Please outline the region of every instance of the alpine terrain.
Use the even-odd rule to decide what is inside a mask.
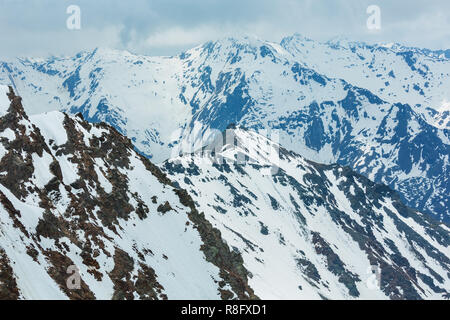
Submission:
[[[92,124],[85,121],[80,113],[72,117],[58,111],[28,117],[12,88],[2,87],[2,105],[0,123],[0,298],[5,299],[294,299],[440,299],[448,297],[450,284],[449,227],[403,205],[397,194],[386,186],[375,184],[347,167],[317,164],[283,148],[259,134],[240,127],[229,126],[224,140],[220,135],[210,144],[194,153],[182,155],[162,163],[160,169],[134,150],[132,142],[105,123]]]
[[[311,160],[326,164],[338,163],[349,167],[376,182],[386,184],[398,192],[405,203],[442,221],[450,222],[449,184],[450,68],[449,52],[405,47],[399,44],[368,44],[337,39],[326,42],[313,41],[296,34],[276,43],[249,37],[227,38],[206,43],[173,57],[153,57],[105,49],[82,52],[72,57],[53,57],[44,59],[24,58],[1,62],[0,83],[12,82],[23,97],[29,115],[58,110],[73,114],[80,113],[90,122],[105,121],[131,139],[140,153],[159,163],[183,151],[192,151],[204,144],[204,138],[209,133],[223,130],[232,122],[259,132],[270,129],[280,131],[280,144]]]
[[[0,299],[450,299],[450,52],[406,47],[399,44],[369,44],[336,39],[321,43],[296,34],[276,43],[250,37],[227,38],[202,44],[175,56],[154,57],[101,48],[81,52],[72,57],[20,58],[0,62]]]

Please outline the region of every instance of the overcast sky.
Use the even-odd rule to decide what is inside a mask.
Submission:
[[[253,35],[262,39],[279,42],[283,37],[297,33],[318,40],[327,40],[336,36],[343,36],[353,40],[363,40],[367,42],[397,42],[408,45],[438,49],[450,49],[450,0],[444,0],[280,0],[95,0],[0,0],[0,57],[62,55],[72,54],[79,51],[99,47],[126,49],[135,53],[154,55],[173,55],[206,41],[233,35]],[[367,6],[375,4],[381,8],[381,30],[371,32],[365,24],[369,16],[366,12]],[[81,30],[70,30],[66,27],[67,7],[72,4],[81,7]]]

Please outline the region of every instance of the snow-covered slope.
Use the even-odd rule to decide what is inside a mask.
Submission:
[[[304,66],[302,62],[290,59],[288,53],[279,46],[248,39],[244,42],[230,40],[211,43],[191,51],[188,59],[194,70],[202,71],[205,76],[199,83],[193,82],[192,86],[199,88],[192,101],[197,108],[186,134],[190,138],[200,122],[204,127],[222,130],[231,122],[259,131],[270,129],[279,131],[281,145],[296,152],[309,159],[322,163],[337,163],[349,166],[377,182],[382,182],[401,192],[403,198],[410,206],[436,215],[438,219],[446,220],[450,219],[449,184],[450,130],[440,129],[427,122],[424,117],[408,104],[387,102],[365,89],[340,79],[330,78]]]
[[[3,80],[14,79],[16,86],[28,104],[27,112],[34,113],[58,109],[74,114],[80,111],[89,122],[106,121],[131,139],[139,151],[158,163],[178,153],[178,147],[193,144],[202,145],[205,132],[225,129],[229,123],[237,123],[261,132],[267,129],[280,130],[280,141],[283,146],[317,162],[347,165],[375,181],[385,183],[399,192],[408,205],[446,221],[450,221],[449,184],[450,133],[444,118],[448,116],[449,60],[445,54],[394,45],[389,47],[337,42],[321,44],[294,35],[278,44],[247,37],[209,42],[175,57],[150,57],[103,49],[81,53],[74,57],[41,60],[21,59],[3,64]],[[414,90],[416,84],[420,90]]]
[[[7,96],[7,94],[9,91],[9,90],[8,86],[4,85],[0,85],[0,115],[2,115],[6,113],[8,108],[9,108],[9,100]]]
[[[424,215],[403,205],[398,195],[386,186],[376,184],[348,168],[337,165],[319,165],[283,148],[255,132],[240,128],[229,130],[227,144],[231,136],[237,142],[224,145],[221,136],[199,151],[178,157],[161,164],[162,171],[134,149],[132,142],[108,125],[87,123],[80,114],[72,117],[58,111],[28,117],[23,109],[21,99],[9,88],[10,107],[0,117],[0,298],[45,299],[213,299],[248,298],[417,299],[441,299],[450,295],[450,238],[448,225],[438,223]],[[72,289],[67,285],[74,268],[78,268],[81,276],[80,289]]]
[[[219,229],[229,245],[242,254],[246,267],[252,274],[249,283],[259,297],[266,299],[326,298],[331,299],[441,299],[450,295],[450,230],[447,225],[436,223],[425,215],[403,205],[397,194],[386,186],[377,184],[345,167],[337,165],[322,165],[309,161],[254,132],[240,128],[227,130],[226,134],[218,136],[212,144],[196,152],[174,158],[161,165],[162,169],[183,188],[192,194],[196,204],[214,226]]]
[[[228,248],[217,231],[197,210],[188,194],[175,188],[162,172],[144,157],[136,153],[130,140],[105,124],[88,124],[80,115],[72,117],[57,111],[28,117],[22,108],[21,99],[10,90],[9,97],[12,102],[6,113],[0,116],[0,299],[207,299],[254,298],[253,291],[247,286],[247,272],[242,263],[242,257]],[[77,268],[81,277],[80,288],[69,287],[77,283],[74,273]],[[3,111],[5,101],[1,99],[0,103]]]
[[[134,144],[144,153],[159,160],[167,158],[169,154],[168,145],[172,134],[189,119],[190,111],[177,96],[181,89],[178,79],[183,73],[180,60],[176,58],[136,56],[126,52],[102,49],[97,49],[92,52],[83,52],[71,58],[51,58],[47,60],[19,59],[13,63],[3,63],[3,81],[9,83],[9,75],[14,79],[16,86],[24,100],[29,114],[37,114],[54,110],[66,111],[74,114],[81,112],[85,118],[92,122],[104,121],[112,125],[122,133],[133,139]]]
[[[450,99],[450,50],[442,51],[405,47],[399,44],[379,44],[373,45],[341,39],[332,40],[324,43],[311,40],[296,34],[282,40],[281,45],[298,60],[303,62],[306,66],[330,77],[345,79],[346,81],[369,90],[383,99],[392,103],[400,102],[410,104],[431,123],[438,127],[445,128],[450,128],[450,119],[449,108],[444,106]]]

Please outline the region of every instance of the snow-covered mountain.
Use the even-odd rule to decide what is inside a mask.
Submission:
[[[393,103],[403,102],[410,105],[430,123],[441,128],[450,128],[450,50],[431,51],[433,50],[406,47],[395,43],[373,45],[360,42],[354,42],[344,39],[334,39],[324,43],[315,41],[297,34],[286,38],[281,41],[281,46],[298,60],[318,72],[334,78],[340,78],[369,90],[384,100]]]
[[[0,88],[0,299],[209,299],[256,298],[248,285],[248,273],[238,252],[231,251],[220,235],[196,208],[188,194],[175,188],[162,172],[146,158],[136,153],[130,140],[106,124],[91,124],[83,120],[81,115],[70,117],[58,111],[28,117],[22,107],[21,98],[5,87]],[[6,90],[12,105],[4,99]],[[76,269],[79,269],[80,283],[76,277]]]
[[[441,299],[450,295],[450,230],[447,225],[438,224],[423,214],[404,206],[397,194],[385,185],[376,184],[346,167],[335,165],[322,165],[309,161],[254,132],[240,128],[228,130],[210,145],[196,152],[171,159],[161,165],[162,169],[183,188],[191,194],[198,208],[205,212],[205,216],[221,233],[226,242],[243,256],[245,265],[251,274],[249,284],[258,296],[264,299],[354,299]]]
[[[22,106],[22,99],[14,94],[13,89],[0,86],[0,96],[8,94],[8,100],[0,99],[0,299],[253,299],[257,298],[290,299],[441,299],[450,297],[450,230],[447,226],[403,205],[398,195],[386,186],[377,184],[343,166],[317,164],[283,148],[259,134],[236,126],[228,126],[225,143],[220,135],[210,144],[194,153],[173,158],[157,166],[135,151],[132,141],[105,123],[90,124],[79,114],[72,116],[56,111],[28,116]],[[78,268],[80,276],[79,288],[71,288],[74,272]]]
[[[279,44],[246,37],[237,39],[229,38],[204,44],[175,57],[152,57],[135,55],[125,52],[100,49],[67,58],[23,59],[1,63],[4,71],[0,82],[13,80],[17,89],[29,106],[27,111],[31,114],[58,109],[73,114],[81,112],[88,121],[105,121],[130,138],[139,151],[158,163],[178,153],[179,146],[192,143],[201,146],[204,142],[205,133],[224,129],[232,122],[261,132],[268,129],[279,130],[280,144],[311,160],[322,163],[337,163],[348,166],[376,182],[385,183],[399,192],[408,205],[446,221],[450,220],[449,145],[450,134],[447,121],[449,113],[450,63],[446,53],[392,45],[371,45],[339,41],[323,43],[315,42],[297,35],[285,39]]]

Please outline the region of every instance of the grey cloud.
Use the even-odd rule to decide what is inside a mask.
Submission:
[[[213,39],[232,34],[253,34],[263,39],[274,41],[280,41],[282,37],[297,32],[315,39],[323,40],[338,36],[345,36],[352,39],[370,42],[379,41],[404,43],[410,45],[434,48],[450,48],[450,21],[446,13],[450,11],[450,2],[446,0],[427,1],[423,0],[400,1],[380,0],[238,0],[132,0],[128,1],[112,0],[0,0],[0,27],[1,49],[0,56],[29,56],[55,54],[72,54],[78,51],[98,47],[112,47],[145,54],[174,54],[209,39]],[[366,7],[371,4],[380,5],[382,17],[382,29],[376,33],[370,33],[366,28]],[[82,12],[82,29],[75,31],[66,30],[66,7],[71,4],[80,5]]]

